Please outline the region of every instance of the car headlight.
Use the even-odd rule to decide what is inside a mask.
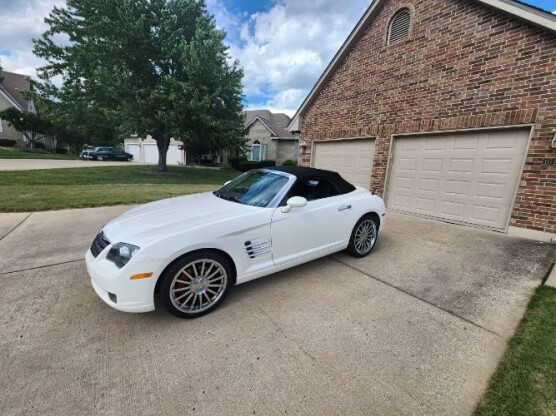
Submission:
[[[120,242],[113,245],[108,253],[106,258],[111,261],[119,268],[124,267],[139,250],[140,247],[130,244]]]

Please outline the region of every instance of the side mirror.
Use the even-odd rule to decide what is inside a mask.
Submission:
[[[295,196],[290,198],[287,202],[287,206],[286,206],[282,208],[282,212],[286,213],[290,212],[293,208],[301,208],[306,206],[308,202],[306,198],[297,196]]]
[[[225,181],[224,186],[227,186],[230,182],[231,184],[231,180],[230,180],[226,182]]]

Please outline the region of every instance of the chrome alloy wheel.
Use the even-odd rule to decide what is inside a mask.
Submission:
[[[170,286],[170,298],[172,303],[175,308],[185,313],[198,313],[206,310],[219,301],[225,291],[228,277],[224,267],[219,262],[209,259],[198,259],[188,264],[179,271],[174,277]]]
[[[361,255],[365,255],[371,251],[376,241],[377,237],[376,223],[371,219],[366,219],[360,223],[355,233],[354,244],[356,252]]]

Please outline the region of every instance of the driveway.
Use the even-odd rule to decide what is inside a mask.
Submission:
[[[339,254],[236,287],[219,310],[198,320],[179,320],[168,315],[160,308],[154,313],[135,315],[118,312],[101,303],[92,290],[81,258],[101,225],[128,208],[109,207],[105,208],[26,214],[0,214],[0,392],[0,413],[4,415],[47,414],[117,415],[134,414],[251,415],[256,414],[469,415],[480,397],[535,287],[539,285],[554,257],[553,246],[388,212],[388,224],[372,256],[360,260]]]
[[[28,170],[47,169],[69,168],[84,167],[118,166],[125,166],[130,164],[127,162],[107,161],[97,162],[99,161],[79,160],[65,160],[43,159],[0,159],[0,171]],[[145,164],[140,162],[131,162],[134,164]]]

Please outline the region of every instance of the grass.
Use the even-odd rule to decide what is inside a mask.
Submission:
[[[556,415],[556,289],[543,286],[538,288],[530,303],[527,311],[514,336],[510,342],[503,358],[491,380],[488,389],[479,403],[473,416],[502,415],[541,415],[552,416]]]
[[[240,173],[230,169],[209,169],[189,167],[170,167],[168,173],[158,174],[153,166],[144,166],[125,165],[103,167],[16,171],[5,171],[0,173],[0,212],[24,212],[114,205],[143,203],[175,196],[214,190]]]
[[[51,153],[33,152],[23,151],[18,149],[8,148],[0,148],[0,159],[40,159],[75,160],[79,158],[74,154],[63,154]]]

